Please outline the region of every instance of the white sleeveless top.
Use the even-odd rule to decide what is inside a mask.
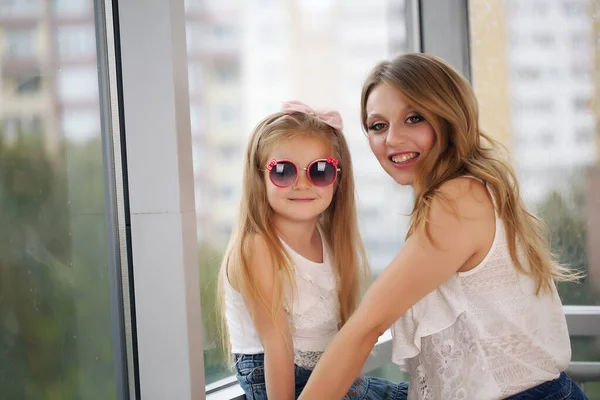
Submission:
[[[492,246],[483,261],[472,270],[455,275],[416,304],[392,325],[393,345],[393,361],[410,373],[409,399],[479,400],[500,399],[523,391],[558,377],[568,366],[571,356],[570,340],[560,298],[554,285],[551,292],[542,292],[536,297],[534,280],[517,272],[509,253],[504,224],[496,213],[496,229]]]
[[[315,263],[296,253],[291,247],[281,240],[282,245],[292,259],[296,282],[292,312],[287,310],[294,347],[294,363],[304,368],[313,369],[318,361],[322,353],[338,331],[338,325],[340,321],[337,282],[331,263],[326,243],[322,240],[323,252],[323,263]],[[226,321],[228,327],[232,352],[238,354],[256,354],[264,352],[253,322],[241,294],[226,281]],[[286,295],[291,296],[289,289]]]

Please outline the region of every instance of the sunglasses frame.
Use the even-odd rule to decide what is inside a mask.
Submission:
[[[313,186],[322,187],[326,187],[332,184],[337,180],[338,172],[342,170],[338,167],[339,161],[330,156],[328,157],[314,160],[306,167],[300,169],[306,171],[306,176]],[[293,161],[285,159],[277,160],[273,159],[268,163],[266,164],[266,168],[269,172],[269,178],[274,185],[279,188],[285,188],[293,186],[297,182],[299,175],[298,167]],[[334,176],[331,182],[325,185],[319,185],[315,183],[310,175],[309,171],[312,166],[317,162],[322,162],[324,161],[334,166]],[[296,172],[295,177],[293,182],[288,185],[282,186],[275,183],[271,174],[272,169],[279,163],[284,163],[282,162],[287,162],[294,166]]]

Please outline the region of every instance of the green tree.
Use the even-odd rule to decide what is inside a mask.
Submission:
[[[218,285],[218,273],[223,253],[211,245],[206,242],[201,242],[198,246],[198,251],[201,286],[201,297],[203,316],[203,322],[205,338],[204,339],[205,347],[204,351],[205,361],[205,374],[207,382],[211,382],[225,377],[232,374],[227,362],[227,357],[222,345],[220,323],[220,302],[217,291]]]
[[[557,255],[559,262],[586,276],[579,282],[575,283],[560,283],[558,287],[563,304],[570,305],[583,305],[598,304],[600,297],[589,284],[587,276],[589,265],[587,245],[587,231],[588,217],[585,210],[584,180],[573,178],[568,196],[555,191],[549,194],[545,200],[538,207],[538,214],[547,225],[550,233],[551,246],[553,253]]]
[[[101,147],[99,140],[80,145],[69,145],[64,152],[52,157],[46,152],[42,136],[38,134],[21,135],[14,143],[7,144],[0,133],[0,266],[0,392],[3,398],[18,399],[109,399],[115,397],[109,294],[108,288],[107,253],[104,208],[104,188]],[[99,203],[98,213],[87,218],[75,208],[83,204]]]
[[[558,288],[562,302],[566,305],[595,305],[600,304],[600,295],[589,283],[587,275],[589,264],[587,244],[587,237],[588,215],[586,214],[584,173],[576,173],[570,180],[570,190],[566,193],[552,192],[539,206],[538,213],[549,227],[552,251],[558,256],[561,263],[583,274],[584,278],[580,282],[574,283],[559,283]],[[600,337],[571,337],[572,359],[576,361],[600,361]],[[585,386],[586,393],[590,399],[600,398],[600,383],[590,383]]]

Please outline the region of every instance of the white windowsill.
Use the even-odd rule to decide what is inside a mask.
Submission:
[[[567,317],[570,332],[574,330],[574,336],[592,336],[597,335],[600,330],[600,306],[564,306],[564,310]],[[232,376],[213,383],[207,386],[207,400],[240,400],[244,399],[244,392],[237,383],[236,378]],[[369,357],[362,370],[364,374],[391,362],[392,348],[392,341],[391,331],[387,330],[379,339],[377,344]]]

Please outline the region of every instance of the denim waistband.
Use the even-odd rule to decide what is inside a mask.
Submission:
[[[259,353],[257,354],[234,354],[234,359],[235,363],[237,363],[241,361],[260,362],[264,362],[264,353]]]
[[[506,399],[507,400],[561,400],[565,399],[578,400],[588,399],[577,384],[571,380],[565,372],[562,372],[557,379],[543,383],[537,386],[517,394]]]

